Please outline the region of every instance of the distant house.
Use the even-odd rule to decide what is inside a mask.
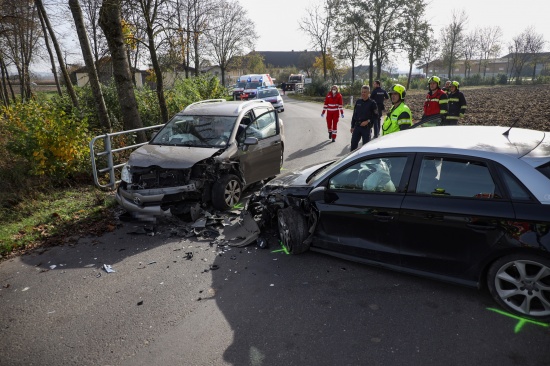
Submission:
[[[486,65],[479,60],[469,60],[470,71],[466,70],[466,60],[457,60],[452,71],[452,76],[457,76],[462,77],[471,76],[476,74],[485,75],[485,77],[495,77],[500,74],[509,75],[514,75],[512,68],[515,54],[509,54],[502,57],[488,60]],[[521,76],[524,77],[529,77],[533,75],[533,67],[535,67],[535,76],[541,75],[544,70],[548,70],[548,66],[550,63],[550,52],[539,53],[535,55],[519,54],[520,57],[525,57],[525,62]],[[448,77],[448,65],[444,65],[442,60],[435,60],[428,64],[423,64],[418,66],[427,76],[436,75],[444,77]]]
[[[315,58],[321,56],[321,52],[317,51],[252,51],[256,54],[261,55],[264,61],[264,65],[269,69],[273,76],[287,69],[291,68],[304,69],[303,65],[306,64],[312,65],[315,60]],[[234,84],[239,76],[252,73],[248,70],[244,69],[232,69],[230,70],[226,70],[225,78],[228,85]]]
[[[321,56],[321,51],[310,51],[304,50],[306,51],[253,51],[259,54],[264,57],[264,64],[269,68],[277,68],[282,69],[292,67],[301,68],[301,66],[304,62],[308,62],[310,60],[314,63],[315,58]]]
[[[96,69],[100,83],[107,84],[113,78],[113,74],[111,58],[107,56],[99,60],[96,65]],[[73,84],[75,84],[80,87],[85,86],[89,84],[88,68],[85,66],[76,69],[70,72],[70,78]],[[147,71],[137,69],[133,69],[133,73],[136,81],[136,86],[141,87],[144,85],[146,76],[147,76]]]

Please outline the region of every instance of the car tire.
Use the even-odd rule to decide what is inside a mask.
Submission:
[[[232,208],[239,202],[242,197],[243,191],[243,187],[241,182],[235,175],[229,174],[223,176],[217,181],[214,184],[212,190],[212,203],[215,208],[223,211],[228,210]]]
[[[289,207],[278,210],[277,214],[279,235],[282,245],[292,254],[299,254],[309,250],[309,244],[304,243],[304,242],[308,236],[308,228],[306,219],[302,213],[293,207]]]
[[[518,253],[500,258],[493,263],[489,269],[487,277],[487,283],[489,291],[493,298],[505,309],[523,317],[541,321],[550,321],[550,260],[539,255]]]

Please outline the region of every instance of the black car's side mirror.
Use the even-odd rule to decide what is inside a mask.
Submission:
[[[326,193],[326,187],[322,186],[314,188],[308,195],[309,200],[313,202],[316,201],[325,201]]]

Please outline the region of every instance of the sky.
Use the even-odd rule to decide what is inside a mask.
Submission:
[[[434,30],[443,29],[452,18],[453,11],[458,13],[464,9],[468,18],[465,29],[469,32],[476,28],[500,26],[502,31],[503,50],[502,55],[506,54],[507,45],[513,38],[521,33],[530,26],[534,27],[536,33],[543,34],[545,39],[550,42],[550,18],[547,9],[548,0],[534,0],[522,2],[506,0],[463,0],[457,1],[433,0],[427,8],[426,15]],[[270,2],[263,0],[238,0],[243,7],[247,10],[249,18],[255,22],[259,38],[256,43],[256,51],[289,51],[314,50],[308,38],[299,28],[299,23],[306,15],[306,10],[320,1],[302,0],[277,0]],[[408,70],[407,62],[403,60],[397,60],[397,66],[400,71]],[[546,45],[545,50],[550,50],[550,43]]]

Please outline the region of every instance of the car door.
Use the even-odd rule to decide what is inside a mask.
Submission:
[[[514,211],[510,200],[503,197],[502,190],[497,183],[496,174],[491,162],[466,156],[424,155],[416,159],[411,178],[411,186],[401,208],[401,228],[402,232],[401,253],[401,265],[410,269],[431,272],[444,276],[461,277],[467,281],[475,281],[476,266],[494,246],[498,245],[504,234],[500,221],[514,217]]]
[[[325,249],[360,258],[366,261],[382,262],[397,265],[399,260],[399,243],[400,239],[399,220],[399,212],[413,159],[413,154],[394,154],[381,156],[361,158],[357,160],[328,178],[326,182],[327,188],[324,201],[314,202],[319,212],[319,218],[314,245]]]
[[[278,116],[276,111],[267,107],[255,107],[253,119],[243,132],[244,136],[239,139],[242,141],[248,137],[254,137],[258,139],[258,144],[254,145],[244,145],[240,142],[240,165],[243,176],[247,184],[253,183],[280,173],[282,158],[282,146]]]

